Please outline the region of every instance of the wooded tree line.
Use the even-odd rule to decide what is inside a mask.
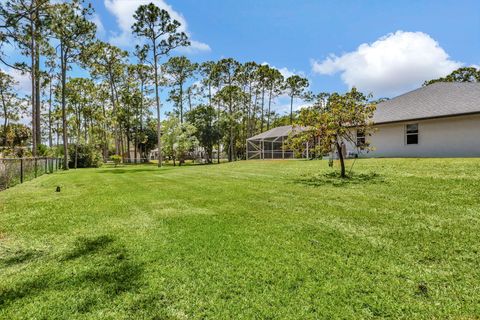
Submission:
[[[302,121],[292,109],[298,99],[310,101],[315,109],[320,102],[326,104],[337,96],[323,93],[315,95],[308,91],[308,80],[298,75],[285,78],[280,71],[267,65],[253,62],[242,63],[232,58],[196,63],[183,56],[174,55],[176,48],[190,46],[189,38],[181,29],[180,23],[171,17],[168,12],[151,4],[139,6],[134,15],[133,33],[140,42],[131,53],[96,38],[96,25],[90,21],[93,11],[92,5],[81,0],[56,1],[46,0],[6,0],[0,9],[0,62],[6,67],[28,75],[31,81],[31,90],[29,96],[21,96],[15,91],[15,79],[4,71],[0,72],[0,116],[3,120],[0,129],[0,143],[7,151],[15,146],[29,146],[33,156],[49,153],[63,156],[66,169],[69,163],[76,168],[80,152],[99,153],[105,162],[111,155],[119,155],[125,160],[137,161],[147,158],[150,151],[158,145],[160,167],[164,156],[181,163],[189,152],[201,146],[207,162],[220,161],[221,152],[225,153],[229,161],[245,158],[245,142],[247,138],[276,126]],[[472,68],[460,68],[444,78],[428,81],[425,85],[438,81],[480,81],[479,70]],[[279,96],[289,97],[290,106],[289,114],[280,116],[274,109]],[[162,116],[165,103],[174,105],[166,120]],[[30,125],[20,124],[21,114],[28,114]],[[161,90],[168,93],[167,101],[161,101]],[[81,68],[88,77],[77,77]],[[15,54],[7,53],[7,48],[15,48]],[[16,53],[19,57],[18,61],[10,62]]]
[[[94,11],[92,5],[81,0],[72,0],[59,3],[48,0],[8,0],[0,10],[0,61],[7,67],[29,75],[31,82],[31,95],[22,98],[15,90],[15,82],[12,76],[2,71],[0,75],[0,90],[2,101],[2,146],[14,146],[16,127],[21,114],[28,114],[30,137],[20,139],[24,145],[31,145],[32,156],[48,151],[62,154],[67,168],[69,156],[75,167],[79,147],[86,145],[101,152],[105,161],[114,153],[126,159],[134,155],[135,161],[148,157],[148,152],[158,144],[160,151],[159,166],[163,155],[180,160],[196,145],[205,149],[207,161],[212,163],[214,149],[224,151],[230,161],[245,157],[245,138],[280,124],[293,122],[293,106],[296,99],[303,99],[307,96],[308,80],[295,75],[285,79],[278,69],[252,62],[241,63],[231,58],[196,63],[183,56],[170,56],[176,48],[189,46],[188,36],[180,31],[180,23],[170,17],[168,12],[152,4],[139,6],[134,15],[135,21],[131,29],[143,45],[136,46],[131,53],[96,38],[96,25],[89,20]],[[290,99],[290,116],[280,117],[274,110],[275,102],[280,95],[288,95]],[[7,47],[16,48],[23,58],[11,63],[4,51]],[[164,102],[174,105],[167,119],[161,119]],[[89,77],[75,77],[72,68],[81,68],[88,72]],[[168,101],[161,100],[160,90],[168,90]],[[221,155],[217,152],[217,162]],[[189,137],[182,138],[187,132]]]

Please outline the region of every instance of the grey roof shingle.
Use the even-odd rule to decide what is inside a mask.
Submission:
[[[439,82],[428,86],[417,89],[399,96],[392,99],[378,104],[372,120],[377,124],[384,123],[413,120],[431,118],[442,117],[474,113],[480,113],[480,83],[455,83]]]
[[[267,131],[254,136],[247,139],[248,140],[259,140],[270,139],[280,137],[286,137],[293,131],[291,130],[300,131],[304,130],[304,128],[297,126],[293,127],[292,125],[286,125],[288,126],[284,126],[276,127]]]

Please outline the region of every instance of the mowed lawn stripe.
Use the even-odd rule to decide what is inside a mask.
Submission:
[[[0,318],[71,318],[86,319],[105,318],[118,319],[141,318],[353,318],[475,318],[480,314],[479,261],[480,201],[479,197],[480,163],[477,159],[372,159],[355,161],[353,179],[339,180],[324,161],[251,161],[208,166],[167,167],[160,169],[148,165],[76,170],[45,176],[0,193]],[[58,184],[63,188],[60,193],[53,192]]]

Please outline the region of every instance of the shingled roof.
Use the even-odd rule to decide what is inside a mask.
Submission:
[[[480,83],[455,83],[439,82],[404,94],[387,101],[378,104],[373,119],[376,124],[415,120],[445,117],[462,115],[480,113]]]
[[[301,127],[297,126],[288,125],[286,126],[282,126],[276,127],[265,132],[259,134],[255,136],[249,138],[246,140],[262,140],[288,136],[292,131],[292,130],[299,131],[305,130]]]

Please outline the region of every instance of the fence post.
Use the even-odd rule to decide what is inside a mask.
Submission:
[[[24,164],[24,160],[22,157],[20,160],[20,183],[23,183],[24,177],[24,170],[23,168]]]
[[[45,162],[45,166],[44,170],[45,174],[47,173],[48,159],[46,158],[44,158]]]
[[[34,161],[34,175],[36,179],[37,177],[37,159],[35,156]]]

